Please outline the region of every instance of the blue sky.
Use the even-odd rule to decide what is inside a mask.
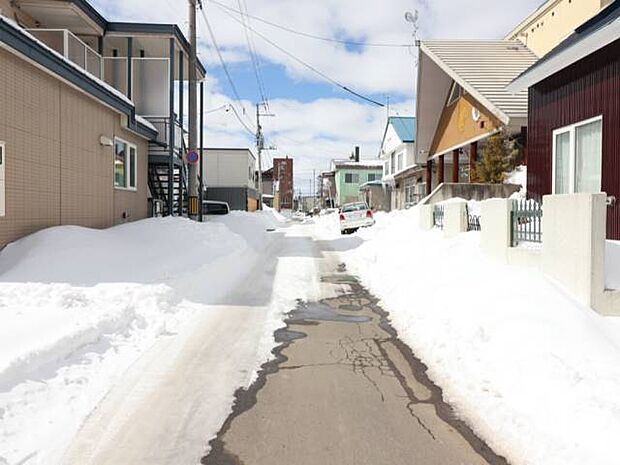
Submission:
[[[306,191],[313,170],[328,170],[331,158],[347,157],[356,145],[362,146],[362,158],[376,158],[387,115],[386,109],[369,104],[335,87],[250,32],[260,64],[260,71],[274,117],[264,119],[263,126],[267,143],[278,145],[278,150],[266,155],[267,166],[272,156],[293,156],[298,185]],[[465,38],[488,39],[500,38],[538,6],[539,0],[508,0],[455,2],[448,0],[217,0],[233,9],[247,8],[249,14],[295,30],[335,39],[400,44],[413,42],[413,27],[404,20],[404,12],[419,10],[418,37],[422,39]],[[304,37],[249,19],[252,28],[338,82],[381,102],[390,97],[392,114],[413,115],[415,107],[415,56],[406,48],[384,48],[342,45]],[[202,16],[198,17],[199,54],[208,71],[206,109],[216,108],[230,103],[241,112],[247,110],[246,124],[254,127],[254,105],[260,98],[243,27],[210,0],[203,0],[205,11],[242,100],[236,101],[212,46]],[[187,27],[187,0],[90,0],[110,20],[176,23],[185,31]],[[221,111],[207,115],[204,131],[207,145],[236,146],[252,144],[251,138],[230,112]]]

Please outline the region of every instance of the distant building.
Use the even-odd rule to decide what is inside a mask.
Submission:
[[[416,117],[388,117],[381,145],[380,158],[383,162],[383,181],[388,209],[402,209],[417,204],[425,195],[426,188],[425,175],[425,164],[416,153]]]
[[[371,181],[381,180],[383,171],[383,162],[380,160],[362,160],[358,161],[346,160],[332,160],[331,169],[334,173],[335,194],[335,206],[340,206],[346,203],[357,201],[361,199],[360,188],[361,185]]]
[[[256,157],[249,148],[206,148],[204,154],[203,172],[205,189],[205,198],[209,200],[226,201],[232,210],[255,211],[258,207],[258,194],[256,176]]]
[[[334,208],[336,204],[335,200],[336,196],[335,171],[325,171],[320,174],[319,178],[320,186],[319,185],[320,192],[319,192],[321,207],[324,208]]]
[[[283,158],[273,158],[273,165],[274,207],[279,210],[293,210],[294,184],[293,158],[287,157]]]

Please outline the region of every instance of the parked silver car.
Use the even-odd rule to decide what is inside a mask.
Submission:
[[[375,224],[372,211],[365,202],[355,202],[343,205],[339,214],[340,226],[341,234],[349,234],[355,232],[361,227],[368,227]]]

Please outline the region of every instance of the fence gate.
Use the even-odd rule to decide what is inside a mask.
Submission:
[[[434,226],[438,227],[443,230],[444,220],[444,206],[442,205],[435,205],[433,211],[433,222]]]
[[[520,242],[542,243],[542,218],[543,212],[541,203],[531,199],[520,199],[513,201],[513,207],[511,213],[511,245],[515,248]]]

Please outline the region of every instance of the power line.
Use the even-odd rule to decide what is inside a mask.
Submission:
[[[243,114],[247,115],[247,112],[242,102],[242,100],[238,92],[228,68],[227,64],[223,58],[212,28],[210,24],[203,8],[200,9],[204,21],[206,25],[213,45],[215,49],[220,62],[236,100],[243,110]],[[235,115],[241,124],[249,131],[253,134],[254,133],[240,117],[236,109],[231,105],[232,108]]]
[[[233,81],[223,56],[212,29],[204,9],[201,9],[202,16],[209,32],[209,36],[211,37],[211,41],[219,59],[229,84],[237,101],[243,110],[244,113],[246,113],[246,109],[241,102],[241,98]]]
[[[295,30],[285,26],[264,19],[256,16],[251,15],[246,12],[236,10],[216,0],[207,0],[228,10],[271,26],[288,32],[294,34],[318,40],[346,45],[355,46],[380,47],[391,48],[410,48],[414,44],[377,43],[351,41],[332,38],[321,36],[306,32]]]
[[[242,23],[251,60],[261,100],[267,105],[267,111],[268,109],[268,103],[264,83],[260,71],[258,59],[255,49],[255,47],[249,32],[246,22],[249,24],[249,17],[247,8],[247,4],[245,0],[237,0],[240,10],[244,12],[242,15]]]
[[[361,94],[340,83],[327,75],[308,63],[304,61],[277,44],[267,37],[250,26],[249,25],[245,25],[248,29],[268,43],[279,50],[290,58],[312,71],[333,85],[361,99],[383,108],[385,105]],[[220,7],[223,12],[237,22],[243,24],[242,22],[224,8]],[[216,3],[211,0],[215,5],[219,7],[219,3]],[[203,10],[203,16],[206,18]]]

